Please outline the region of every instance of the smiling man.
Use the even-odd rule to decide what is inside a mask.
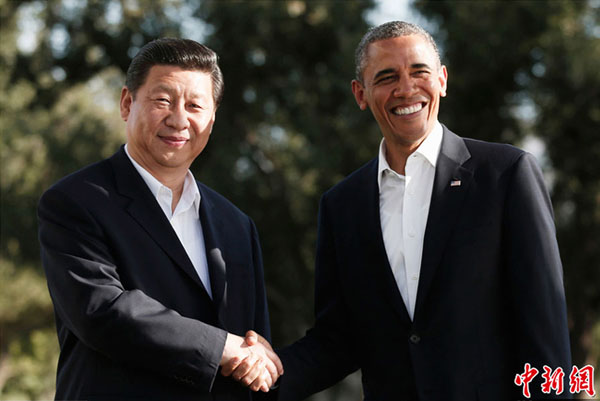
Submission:
[[[121,94],[120,111],[126,125],[127,143],[111,157],[63,178],[43,195],[39,204],[39,232],[43,263],[55,311],[57,331],[61,350],[58,368],[56,398],[74,400],[178,400],[249,401],[254,396],[247,388],[217,372],[223,364],[242,360],[252,368],[242,381],[253,390],[267,391],[282,372],[281,363],[274,353],[260,344],[248,346],[241,336],[252,328],[268,338],[270,332],[258,235],[252,220],[219,194],[195,180],[188,168],[208,143],[223,89],[223,78],[213,51],[195,41],[179,39],[160,39],[145,45],[131,62]]]
[[[386,39],[373,42],[365,49],[361,49],[360,70],[352,84],[352,91],[361,110],[370,109],[380,128],[383,136],[382,150],[390,169],[404,176],[406,162],[409,156],[417,150],[435,128],[439,131],[438,115],[440,98],[446,95],[447,69],[441,65],[437,52],[422,36],[413,34]]]
[[[286,370],[279,390],[280,400],[297,400],[324,389],[360,367],[365,401],[417,400],[422,401],[514,400],[523,398],[522,388],[514,383],[516,375],[522,373],[526,363],[542,372],[544,366],[570,372],[570,352],[561,264],[555,233],[551,204],[540,171],[532,156],[514,147],[459,137],[438,122],[439,101],[446,95],[448,74],[431,36],[420,27],[402,22],[390,22],[369,30],[356,50],[356,77],[351,87],[360,110],[371,110],[383,136],[378,156],[325,193],[320,205],[316,263],[315,305],[316,323],[306,336],[279,353]],[[555,397],[557,393],[543,394],[540,374],[529,385],[533,398]]]

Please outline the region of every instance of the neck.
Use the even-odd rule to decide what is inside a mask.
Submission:
[[[405,168],[407,159],[421,144],[425,138],[423,138],[417,142],[409,144],[404,144],[390,141],[386,137],[385,142],[385,154],[387,162],[391,169],[398,173],[398,174],[405,175]]]
[[[153,176],[172,191],[172,198],[171,211],[174,212],[183,192],[185,177],[187,173],[187,169],[183,175],[172,176],[166,177],[160,177],[151,172]]]
[[[171,190],[172,194],[171,212],[174,212],[179,201],[182,195],[184,186],[187,169],[184,171],[166,171],[168,172],[161,171],[159,175],[154,171],[151,170],[144,167],[146,170],[160,182]]]
[[[130,148],[128,148],[130,156],[143,168],[148,172],[162,184],[169,188],[172,192],[172,211],[173,213],[183,193],[184,183],[189,167],[168,167],[162,166],[159,168],[152,168],[150,164],[145,162],[145,158],[138,154]]]
[[[182,179],[178,180],[177,182],[173,182],[167,183],[161,180],[161,183],[171,189],[172,193],[172,197],[171,212],[174,212],[179,201],[182,195],[184,186],[185,178],[185,174]]]

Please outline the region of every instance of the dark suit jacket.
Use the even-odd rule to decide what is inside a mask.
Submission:
[[[571,364],[561,263],[555,235],[551,204],[539,170],[532,156],[511,146],[460,138],[444,127],[444,136],[436,169],[432,197],[426,229],[414,320],[410,319],[392,273],[385,250],[380,224],[376,158],[324,194],[320,207],[316,268],[316,324],[303,339],[280,352],[286,372],[281,381],[280,400],[299,399],[329,386],[357,368],[361,368],[365,400],[506,400],[523,398],[521,388],[513,384],[516,373],[523,373],[525,361],[541,371],[529,387],[534,397],[542,397],[540,381],[543,366],[562,367],[568,376]],[[459,179],[460,186],[449,184]]]
[[[64,178],[46,192],[39,202],[39,235],[42,248],[42,259],[55,311],[58,336],[61,350],[58,369],[56,399],[231,400],[250,400],[250,392],[232,380],[217,374],[227,331],[243,336],[249,328],[270,336],[260,248],[256,229],[251,219],[224,198],[199,182],[201,197],[200,216],[204,237],[213,297],[211,300],[178,238],[154,197],[121,148],[114,156]]]

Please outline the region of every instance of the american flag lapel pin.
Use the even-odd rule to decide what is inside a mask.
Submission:
[[[461,180],[451,180],[450,185],[452,187],[456,187],[461,186]]]

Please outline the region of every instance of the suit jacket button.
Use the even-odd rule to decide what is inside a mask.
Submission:
[[[418,344],[420,342],[421,338],[416,334],[412,334],[409,339],[411,343],[416,344]]]

